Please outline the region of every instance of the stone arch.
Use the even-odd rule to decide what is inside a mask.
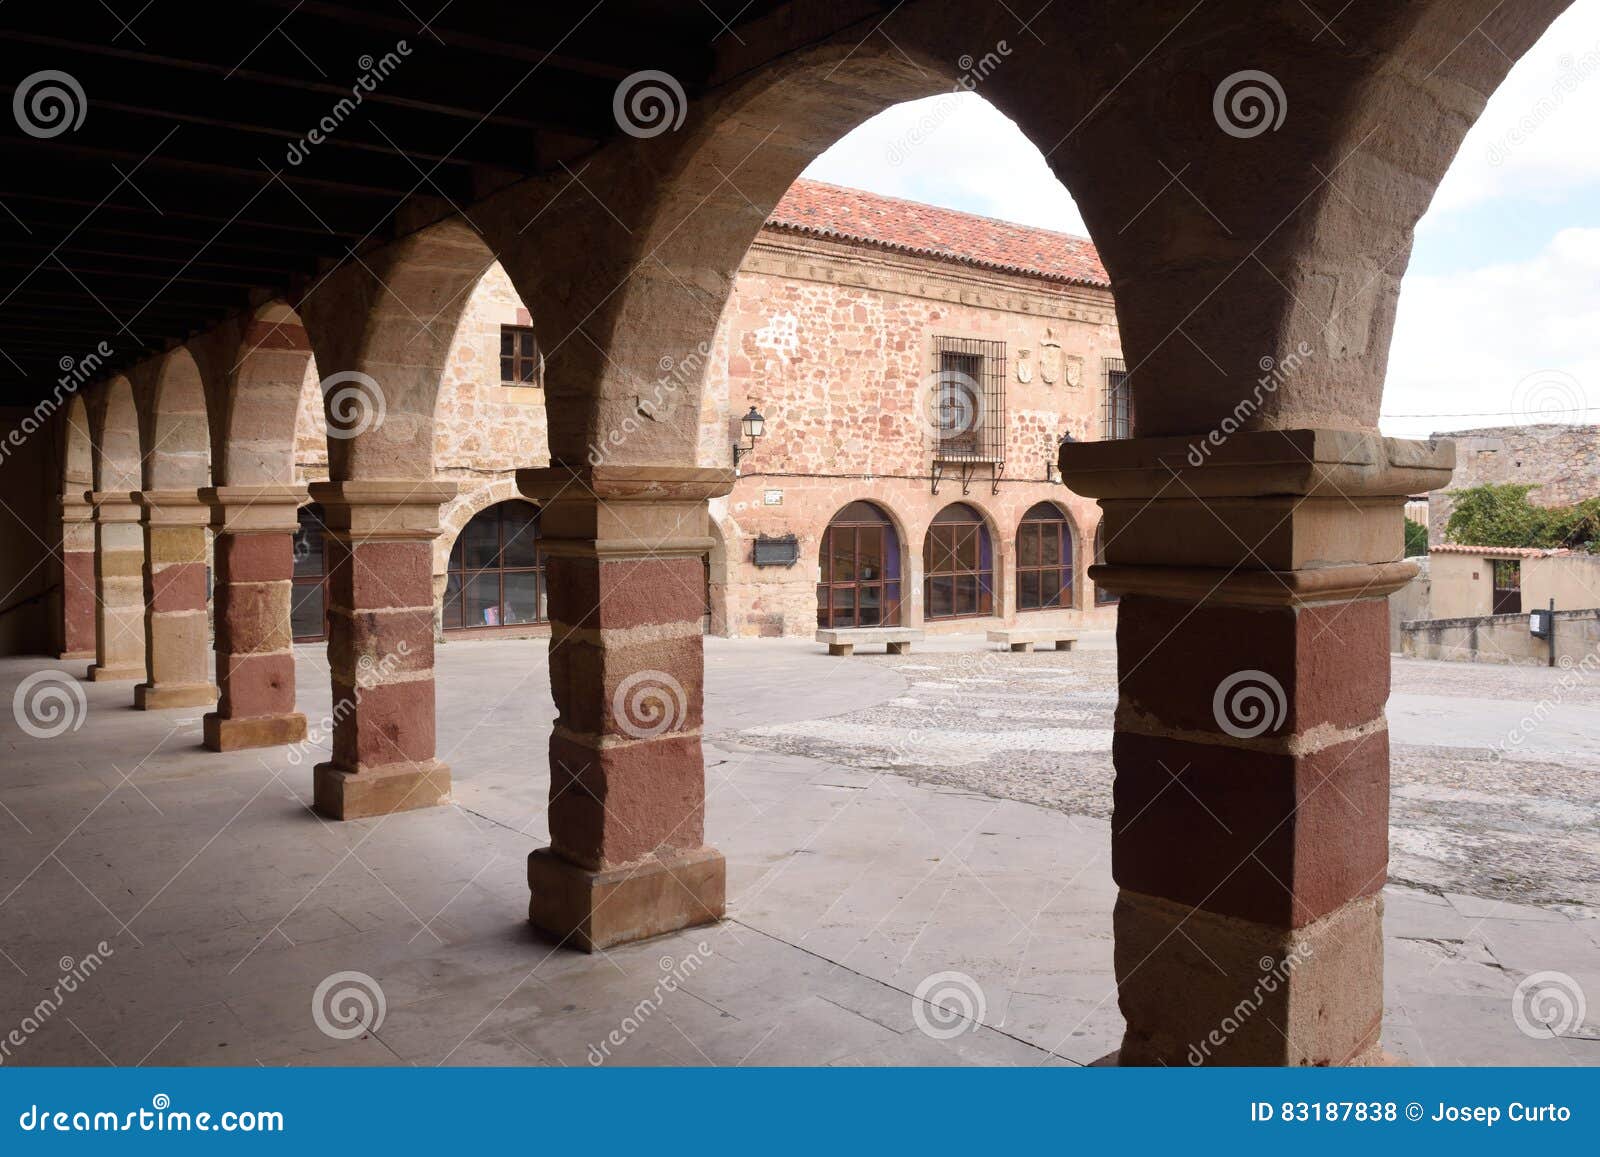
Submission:
[[[919,562],[918,595],[925,622],[1002,615],[1005,603],[1007,575],[1001,562],[1006,540],[1000,537],[999,524],[992,512],[969,495],[953,497],[934,512],[922,529],[916,556]],[[930,576],[927,572],[927,561],[934,535],[943,515],[961,508],[974,513],[979,520],[980,532],[978,541],[972,544],[978,578],[973,585],[973,609],[940,616],[935,620],[929,620],[928,593]],[[981,576],[986,572],[988,576],[987,598]],[[987,567],[984,563],[985,546],[987,550]]]
[[[120,375],[111,379],[98,389],[90,407],[94,490],[129,494],[142,487],[139,418],[132,385],[128,378]]]
[[[298,307],[322,379],[328,438],[329,474],[334,481],[433,478],[435,407],[439,386],[471,293],[496,258],[480,235],[463,219],[452,219],[407,236],[321,279]]]
[[[295,482],[298,418],[305,386],[316,382],[315,361],[306,331],[297,312],[284,301],[272,301],[258,307],[243,325],[228,376],[220,443],[215,457],[217,485],[227,486],[289,485]]]
[[[75,394],[68,401],[62,413],[60,461],[62,470],[61,491],[63,497],[81,501],[85,492],[94,489],[94,439],[92,435],[88,404],[81,395]]]
[[[478,488],[460,493],[441,509],[440,526],[442,531],[433,541],[433,573],[436,586],[442,592],[449,557],[462,530],[473,517],[482,511],[501,502],[522,497],[514,477],[507,476]]]
[[[841,527],[860,526],[878,517],[894,539],[883,551],[883,574],[872,586],[881,588],[877,593],[882,616],[893,621],[887,625],[907,626],[912,624],[914,609],[921,603],[914,593],[920,578],[920,551],[913,548],[905,521],[891,505],[875,496],[854,498],[839,506],[810,537],[815,541],[819,583],[817,602],[820,625],[824,612],[828,613],[836,625],[859,625],[856,621],[844,624],[840,616],[822,605],[823,591],[827,590],[830,608],[837,609],[842,605],[833,587],[845,587],[848,607],[859,607],[863,601],[856,572],[847,579],[832,572],[833,563],[827,556],[834,548],[831,534]],[[850,540],[851,551],[856,557],[857,573],[863,556],[859,531]],[[888,565],[892,557],[895,569]]]
[[[197,490],[211,484],[211,430],[205,385],[198,361],[186,347],[180,346],[135,371],[135,398],[140,408],[140,438],[142,486],[146,490]]]

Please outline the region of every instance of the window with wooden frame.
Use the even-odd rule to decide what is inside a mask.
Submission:
[[[901,563],[900,546],[895,527],[887,515],[873,503],[858,500],[844,507],[830,522],[822,536],[819,555],[818,626],[823,629],[856,627],[899,626],[901,621]]]
[[[1121,358],[1105,358],[1104,363],[1104,375],[1102,409],[1102,438],[1106,440],[1118,440],[1131,438],[1133,426],[1133,400],[1130,382],[1125,360]]]
[[[994,614],[993,548],[987,525],[976,509],[964,503],[953,503],[938,512],[929,528],[924,545],[924,617],[929,621],[985,616]]]
[[[527,501],[513,499],[482,510],[463,528],[450,553],[441,622],[444,630],[475,630],[540,623],[548,621],[548,593],[543,552],[540,545],[538,508]]]
[[[300,506],[297,512],[298,525],[293,540],[293,562],[291,600],[291,635],[294,642],[309,642],[325,639],[328,634],[326,616],[328,575],[324,515],[323,509],[316,502]]]
[[[1041,502],[1030,508],[1024,515],[1018,529],[1016,543],[1017,607],[1021,611],[1072,608],[1073,552],[1071,529],[1061,509],[1052,502]]]
[[[500,381],[506,385],[540,387],[543,383],[543,358],[536,341],[534,328],[526,326],[501,325]]]

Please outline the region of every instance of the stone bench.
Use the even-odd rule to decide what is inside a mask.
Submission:
[[[1036,644],[1053,643],[1057,651],[1072,651],[1078,636],[1076,632],[1068,630],[1043,628],[998,628],[987,630],[987,641],[1006,644],[1012,652],[1031,652]]]
[[[886,645],[888,654],[908,654],[911,642],[919,642],[924,638],[922,630],[905,628],[863,627],[849,628],[819,629],[816,633],[816,641],[826,644],[830,655],[845,656],[852,654],[856,645],[881,643]]]

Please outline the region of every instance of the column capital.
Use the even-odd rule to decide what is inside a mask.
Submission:
[[[140,507],[136,504],[136,492],[106,491],[86,491],[84,495],[85,500],[93,509],[93,520],[99,523],[138,523],[140,519]]]
[[[650,465],[562,465],[517,471],[519,491],[541,505],[540,536],[547,554],[596,558],[660,558],[701,555],[713,548],[714,541],[708,533],[708,499],[730,493],[736,476],[728,469]]]
[[[1455,464],[1455,444],[1447,439],[1412,440],[1388,438],[1369,432],[1335,429],[1300,429],[1225,433],[1217,430],[1192,436],[1171,436],[1063,444],[1058,461],[1065,484],[1076,492],[1094,498],[1128,499],[1284,496],[1352,498],[1390,497],[1401,498],[1447,485]]]
[[[453,481],[375,480],[371,481],[313,482],[308,487],[309,498],[324,507],[326,529],[336,538],[359,541],[431,540],[441,533],[439,522],[440,507],[456,495],[459,486]]]
[[[292,533],[298,529],[297,509],[307,498],[307,487],[302,484],[282,484],[278,485],[234,486],[206,488],[199,491],[200,500],[210,508],[212,530],[217,533],[241,534],[250,533]]]
[[[62,493],[59,498],[62,520],[67,523],[90,522],[93,518],[93,504],[87,491]]]
[[[1408,583],[1417,570],[1404,560],[1403,505],[1408,497],[1447,485],[1453,467],[1455,446],[1447,440],[1408,441],[1348,430],[1304,429],[1066,444],[1060,451],[1063,480],[1072,489],[1099,499],[1104,515],[1099,539],[1103,558],[1088,573],[1097,584],[1120,593],[1216,604],[1295,607],[1384,596]]]
[[[142,521],[152,526],[205,526],[209,519],[209,509],[202,500],[198,490],[148,490],[135,493],[132,497],[142,511]]]

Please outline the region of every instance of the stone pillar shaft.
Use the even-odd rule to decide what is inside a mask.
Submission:
[[[546,932],[587,952],[720,919],[725,908],[725,865],[721,854],[704,843],[702,556],[709,550],[708,499],[731,490],[732,472],[691,468],[602,466],[518,471],[521,492],[541,504],[541,538],[549,561],[552,693],[559,712],[550,741],[550,846],[529,855],[530,921]]]
[[[96,631],[95,526],[92,506],[83,493],[63,495],[61,545],[62,573],[61,606],[62,623],[60,660],[94,659],[96,655]]]
[[[220,696],[217,710],[204,717],[204,745],[213,751],[224,751],[297,742],[306,737],[306,716],[295,711],[296,686],[291,621],[294,534],[297,528],[296,510],[307,494],[303,486],[275,485],[211,488],[200,492],[211,511],[215,559],[214,599],[216,668]]]
[[[143,588],[145,541],[139,522],[140,512],[132,493],[93,491],[84,494],[93,511],[95,528],[96,660],[87,673],[92,681],[114,681],[140,679],[146,675],[145,606]]]
[[[218,690],[209,679],[209,628],[206,603],[207,544],[206,535],[207,509],[201,502],[197,491],[145,491],[134,496],[141,509],[145,548],[143,583],[147,680],[135,687],[135,706],[140,709],[159,709],[208,705],[215,702]]]
[[[1106,563],[1090,570],[1095,582],[1119,593],[1119,695],[1114,742],[1113,873],[1120,890],[1114,916],[1119,1001],[1128,1025],[1119,1058],[1129,1064],[1351,1064],[1376,1059],[1383,1007],[1381,897],[1388,862],[1388,747],[1384,708],[1389,686],[1386,596],[1411,578],[1415,566],[1402,562],[1404,498],[1447,482],[1454,448],[1332,429],[1240,433],[1199,453],[1181,437],[1067,445],[1061,455],[1064,480],[1075,490],[1102,499]]]
[[[332,819],[352,819],[438,805],[448,800],[450,769],[436,759],[433,610],[431,540],[438,535],[439,507],[455,495],[455,483],[374,481],[312,483],[309,495],[324,507],[327,530],[329,622],[328,658],[332,683],[332,760],[315,768],[315,808]]]

